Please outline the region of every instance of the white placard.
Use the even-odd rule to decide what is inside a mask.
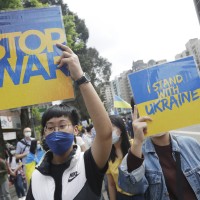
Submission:
[[[3,139],[6,140],[11,140],[16,139],[16,132],[3,132]]]

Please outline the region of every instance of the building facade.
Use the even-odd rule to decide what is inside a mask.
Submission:
[[[102,95],[104,100],[103,102],[106,109],[109,113],[110,113],[113,107],[113,95],[111,87],[111,82],[107,82],[101,87],[100,92],[101,96]]]
[[[197,65],[200,70],[200,40],[197,38],[193,38],[195,39],[191,39],[185,44],[186,50],[185,50],[181,53],[177,54],[175,57],[175,59],[179,59],[187,56],[193,55]]]
[[[200,0],[194,0],[194,3],[197,15],[199,22],[200,24]]]

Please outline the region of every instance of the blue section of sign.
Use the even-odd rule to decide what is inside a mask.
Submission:
[[[54,58],[61,55],[62,51],[56,47],[53,41],[57,41],[61,37],[61,33],[55,29],[62,29],[62,34],[64,34],[64,27],[62,19],[62,14],[60,6],[53,6],[51,7],[21,10],[5,12],[0,12],[0,47],[2,46],[0,54],[0,65],[2,69],[0,72],[0,87],[4,86],[3,85],[3,77],[4,69],[11,70],[9,74],[14,84],[19,84],[19,80],[18,80],[21,73],[22,64],[24,68],[24,57],[29,56],[27,65],[26,69],[30,68],[29,73],[31,72],[33,76],[42,75],[47,80],[56,78],[55,70],[60,70],[67,76],[69,76],[69,72],[66,68],[62,68],[58,69],[56,64],[54,62]],[[45,76],[44,66],[42,66],[42,61],[37,58],[39,54],[45,54],[47,58],[44,57],[43,60],[47,60],[50,73],[50,77],[47,73]],[[11,69],[9,58],[16,59],[16,60]],[[32,70],[32,66],[37,66],[38,70],[37,72]],[[26,84],[30,78],[27,76],[28,78],[24,80]],[[38,49],[38,54],[34,51]],[[16,81],[14,76],[17,77]],[[30,52],[33,50],[33,53]]]
[[[22,33],[28,30],[37,30],[42,32],[43,34],[45,29],[52,28],[60,28],[64,29],[63,23],[61,20],[61,15],[62,15],[60,6],[56,6],[54,7],[46,8],[21,10],[17,11],[4,12],[0,12],[0,34],[6,33],[4,34],[15,32],[22,32]],[[41,45],[40,37],[39,39],[36,35],[30,35],[26,40],[26,44],[30,49],[34,49]],[[8,38],[4,38],[0,40],[0,45],[7,46],[8,46]],[[60,50],[56,47],[54,47],[54,50],[55,54],[59,55],[61,54]],[[25,55],[21,50],[18,45],[16,45],[17,51],[21,53],[21,56]],[[59,35],[55,33],[51,35],[54,41],[58,36]],[[19,44],[19,37],[15,36],[15,44]],[[44,53],[48,53],[46,48],[43,52]],[[7,52],[7,54],[9,54],[9,50],[5,52]]]
[[[163,96],[169,96],[188,91],[193,91],[200,88],[200,80],[199,75],[193,56],[191,56],[178,60],[172,62],[166,63],[142,70],[131,74],[129,74],[129,79],[133,93],[134,99],[137,105],[138,104],[159,98],[159,95]]]

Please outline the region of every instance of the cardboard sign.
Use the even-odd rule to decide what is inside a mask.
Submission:
[[[129,75],[129,79],[131,86],[134,98],[138,108],[140,116],[149,116],[154,120],[148,124],[148,135],[151,135],[168,131],[200,123],[200,81],[199,72],[196,65],[193,57],[190,56],[185,58],[171,62],[159,65],[136,72]]]
[[[2,110],[19,107],[66,99],[70,99],[74,98],[74,94],[72,82],[68,71],[65,66],[58,70],[56,62],[62,53],[56,46],[56,43],[66,43],[66,37],[62,20],[61,10],[59,6],[52,7],[5,12],[0,12],[0,110]]]

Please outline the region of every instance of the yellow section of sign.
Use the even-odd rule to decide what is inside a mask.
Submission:
[[[155,113],[149,115],[152,119],[153,121],[152,122],[148,122],[148,134],[145,136],[148,136],[156,134],[163,132],[165,132],[179,128],[189,126],[192,124],[199,124],[200,122],[200,89],[198,89],[192,92],[186,92],[183,94],[174,95],[172,99],[172,97],[167,97],[163,100],[163,104],[160,103],[159,106],[160,110],[158,109],[157,108]],[[152,108],[152,105],[155,105],[155,102],[157,102],[162,99],[158,99],[150,101],[140,104],[137,105],[139,112],[140,116],[147,116],[147,109],[150,112],[147,108]]]
[[[1,97],[0,104],[0,110],[2,110],[19,107],[48,102],[59,100],[69,99],[73,99],[74,97],[73,83],[72,82],[71,77],[67,77],[64,73],[59,70],[56,70],[56,74],[57,78],[56,79],[46,80],[41,76],[32,76],[29,83],[25,84],[14,85],[10,79],[9,76],[5,77],[4,87],[0,88],[0,93]]]

